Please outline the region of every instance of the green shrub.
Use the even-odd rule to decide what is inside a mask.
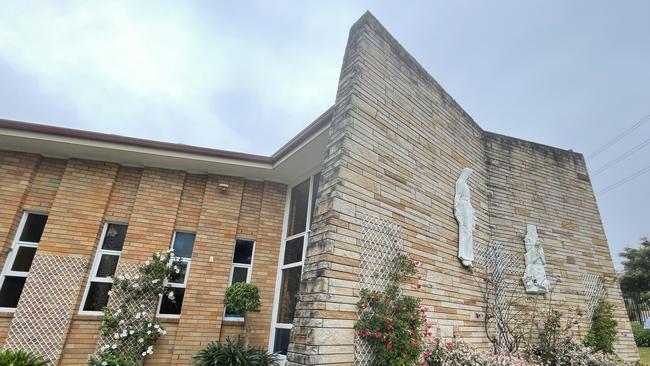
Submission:
[[[224,303],[229,313],[238,314],[244,316],[249,312],[255,312],[259,311],[260,305],[259,289],[253,284],[240,282],[234,284],[227,289],[225,293]]]
[[[632,327],[634,337],[636,345],[639,347],[650,347],[650,329],[643,329],[642,325],[637,324],[633,324]]]
[[[594,310],[591,327],[588,333],[583,340],[584,345],[598,351],[608,354],[614,354],[614,344],[617,332],[617,321],[613,319],[613,310],[614,306],[610,303],[606,301],[601,301]]]
[[[210,343],[206,348],[198,352],[193,358],[193,365],[198,366],[279,366],[279,360],[277,355],[267,353],[263,348],[251,347],[245,346],[244,342],[240,337],[233,343],[228,337],[226,345],[214,342]]]
[[[29,352],[5,350],[6,351],[0,352],[0,366],[46,366],[50,363],[41,357],[33,354]]]

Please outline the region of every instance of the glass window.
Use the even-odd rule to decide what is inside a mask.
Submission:
[[[108,224],[102,245],[102,249],[110,250],[121,251],[125,240],[127,229],[127,225],[120,224],[108,223]]]
[[[311,202],[311,217],[310,224],[312,223],[316,213],[316,200],[318,195],[318,191],[320,180],[321,174],[319,173],[313,176],[313,188]]]
[[[196,234],[192,233],[176,231],[174,234],[171,247],[174,251],[175,258],[182,263],[178,263],[179,271],[166,280],[167,289],[166,293],[173,292],[173,299],[170,299],[167,295],[163,296],[160,302],[158,313],[159,315],[176,317],[180,316],[186,287],[191,264],[191,260]]]
[[[124,243],[128,227],[126,224],[112,223],[106,223],[104,226],[98,249],[94,259],[89,278],[83,298],[81,311],[88,312],[101,312],[108,303],[109,299],[109,292],[112,288],[113,280]]]
[[[307,215],[309,199],[310,180],[309,179],[292,188],[289,209],[288,225],[287,236],[289,237],[306,231]]]
[[[27,277],[23,277],[5,276],[2,287],[0,290],[0,307],[9,308],[15,308],[17,305],[25,283]]]
[[[280,328],[276,328],[273,352],[285,355],[287,354],[290,337],[290,329]]]
[[[3,270],[0,276],[0,308],[7,308],[11,309],[16,307],[19,300],[30,269],[37,250],[38,245],[44,230],[48,216],[43,214],[29,213],[24,213],[19,224],[19,229],[12,244],[11,249],[7,256]]]
[[[280,323],[291,324],[293,321],[297,300],[297,296],[299,289],[302,270],[302,266],[298,266],[282,270],[282,277],[280,295],[280,300],[278,310],[277,322]]]
[[[301,236],[288,241],[285,244],[284,260],[283,264],[289,264],[302,261],[303,257],[304,236]]]
[[[19,241],[35,243],[39,243],[46,224],[48,216],[46,215],[37,214],[29,213],[24,223],[23,229],[20,237]]]
[[[13,263],[11,269],[13,271],[17,271],[28,272],[31,267],[32,262],[34,257],[36,253],[37,248],[35,247],[20,246],[16,252]]]
[[[168,315],[176,315],[180,316],[185,292],[185,288],[173,287],[169,290],[174,294],[172,300],[166,295],[162,297],[160,307],[159,314]]]
[[[96,282],[91,282],[88,291],[83,307],[83,311],[103,311],[103,308],[108,304],[109,296],[109,292],[112,287],[112,283]]]
[[[234,255],[233,259],[233,263],[247,264],[251,264],[252,259],[254,242],[247,240],[237,240],[236,243]]]
[[[254,252],[254,240],[237,239],[236,241],[231,268],[231,274],[229,286],[232,286],[233,284],[242,282],[246,283],[250,282],[252,268],[252,264]],[[225,317],[241,317],[242,315],[233,312],[226,308],[225,313]]]

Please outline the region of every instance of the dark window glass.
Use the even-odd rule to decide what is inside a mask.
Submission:
[[[166,293],[162,298],[160,310],[160,314],[175,315],[180,315],[184,296],[185,290],[184,288],[171,288],[171,290],[174,294],[174,300],[170,300]]]
[[[247,279],[248,269],[246,268],[235,267],[233,270],[232,282],[231,284],[239,283],[242,282],[246,282]]]
[[[285,243],[284,264],[288,264],[302,261],[302,255],[303,249],[304,237],[299,237],[288,241]]]
[[[0,289],[0,307],[15,308],[17,305],[25,283],[26,279],[25,277],[20,277],[6,276]]]
[[[104,307],[108,304],[109,294],[108,294],[112,287],[112,283],[91,282],[83,309],[83,310],[88,311],[102,311]]]
[[[111,223],[107,225],[106,233],[102,245],[102,249],[120,251],[122,250],[127,230],[127,225],[121,224],[115,224]]]
[[[109,277],[114,275],[119,260],[119,256],[114,255],[102,254],[97,271],[96,276],[99,277]]]
[[[195,239],[195,234],[193,233],[176,232],[173,245],[174,253],[175,257],[191,258]]]
[[[11,269],[13,271],[17,271],[28,272],[30,268],[35,254],[37,249],[33,247],[19,246],[13,263]]]
[[[290,334],[290,329],[276,328],[275,333],[273,352],[285,355],[287,354],[289,342]]]
[[[297,295],[299,290],[301,276],[302,266],[282,270],[282,278],[278,316],[277,321],[279,323],[291,324],[293,321],[297,299]]]
[[[311,221],[312,223],[316,212],[316,208],[315,204],[317,196],[318,196],[318,189],[320,181],[321,176],[320,172],[314,176],[313,181],[313,188],[311,204]]]
[[[253,247],[254,243],[252,241],[244,240],[237,240],[233,260],[234,263],[247,264],[251,264],[253,251]]]
[[[309,199],[309,179],[292,188],[288,221],[288,231],[287,236],[291,236],[306,231],[307,210]]]
[[[45,226],[47,221],[48,216],[46,215],[35,214],[29,213],[26,220],[21,234],[19,239],[20,241],[38,243],[40,240]]]
[[[168,280],[169,282],[182,284],[185,282],[185,278],[187,271],[188,263],[186,262],[179,262],[177,265],[179,269],[179,273],[173,273]]]

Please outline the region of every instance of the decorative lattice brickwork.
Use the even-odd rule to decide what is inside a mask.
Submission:
[[[401,238],[401,226],[395,224],[386,220],[370,216],[366,216],[362,223],[362,243],[360,259],[360,274],[359,289],[365,288],[374,291],[380,291],[384,290],[389,281],[385,274],[387,274],[392,263],[392,259],[398,251],[403,250],[403,242]],[[357,337],[355,340],[355,364],[362,366],[369,365],[372,360],[372,354],[369,346],[361,339]]]
[[[514,315],[510,305],[514,299],[521,295],[519,293],[524,291],[521,279],[521,275],[524,271],[520,255],[506,249],[501,241],[491,241],[486,245],[476,245],[476,258],[474,272],[478,277],[488,281],[479,281],[479,285],[489,308],[494,309],[494,324],[490,327],[499,334],[500,340],[499,344],[502,346],[509,343],[507,336],[500,331],[506,328],[509,322],[513,321]]]
[[[67,331],[73,312],[83,274],[88,262],[85,258],[50,255],[41,255],[37,253],[31,266],[30,273],[11,324],[5,345],[5,349],[29,351],[48,359],[52,364],[56,364],[61,353]]]
[[[581,279],[584,291],[584,295],[586,300],[586,313],[587,319],[591,320],[595,308],[598,304],[605,296],[605,290],[603,282],[601,277],[593,274],[583,273],[582,272]]]

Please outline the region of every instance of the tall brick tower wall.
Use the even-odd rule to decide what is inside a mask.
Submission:
[[[418,297],[432,309],[428,316],[441,327],[443,334],[450,335],[455,325],[466,341],[485,347],[488,342],[483,330],[480,292],[473,278],[457,259],[457,224],[453,215],[454,186],[462,169],[469,166],[475,171],[469,180],[478,226],[475,236],[475,246],[487,245],[491,239],[502,241],[508,250],[523,257],[524,245],[521,236],[528,224],[537,225],[545,246],[548,276],[559,275],[564,279],[553,294],[567,311],[570,306],[584,306],[586,301],[581,278],[585,273],[612,279],[614,271],[602,225],[582,155],[483,131],[371,14],[367,12],[351,29],[344,58],[314,220],[288,358],[291,365],[354,364],[354,323],[357,318],[355,304],[358,298],[362,221],[367,217],[377,217],[400,226],[406,251],[415,259],[421,261],[425,287],[407,292]],[[618,353],[625,358],[638,359],[618,286],[609,280],[606,285],[608,299],[616,305],[619,324]]]

